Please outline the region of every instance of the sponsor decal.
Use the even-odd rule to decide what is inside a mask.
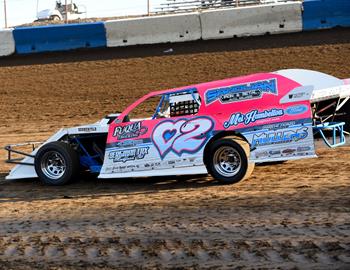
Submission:
[[[280,155],[281,153],[281,151],[279,150],[270,150],[269,153],[269,155],[273,156],[276,155]]]
[[[110,152],[109,155],[109,159],[112,159],[114,163],[115,162],[122,162],[124,163],[128,161],[134,160],[138,160],[142,159],[148,154],[149,148],[150,147],[142,147],[138,148],[134,148],[119,150]]]
[[[211,89],[206,92],[205,95],[206,104],[210,104],[218,100],[222,103],[228,103],[247,100],[258,99],[262,98],[263,94],[266,93],[271,94],[278,95],[277,80],[275,79],[268,79],[270,80],[265,80],[236,85],[229,86],[215,89]]]
[[[154,129],[152,135],[152,140],[162,159],[169,153],[172,152],[179,156],[180,156],[184,153],[194,153],[200,150],[210,136],[214,125],[213,121],[207,117],[198,117],[189,120],[187,119],[181,119],[176,121],[168,120],[159,123]]]
[[[297,87],[292,90],[280,100],[280,104],[291,103],[289,102],[305,101],[310,99],[314,87],[310,85],[306,86],[301,86]]]
[[[144,141],[142,140],[124,140],[126,141],[117,142],[113,145],[118,148],[134,147],[140,144],[144,143]]]
[[[78,132],[92,132],[97,131],[97,128],[95,127],[80,127],[82,128],[78,128]]]
[[[305,92],[298,92],[300,93],[290,94],[289,93],[288,98],[291,100],[296,99],[300,99],[307,95],[307,93]]]
[[[297,115],[302,114],[308,111],[308,106],[306,105],[294,105],[289,107],[285,110],[286,114],[291,115]]]
[[[132,170],[133,171],[136,167],[137,169],[136,165],[128,165],[127,168],[128,170]]]
[[[148,168],[161,167],[161,163],[159,162],[154,162],[150,163],[147,163],[143,166],[146,168]]]
[[[302,152],[311,151],[312,150],[310,146],[302,146],[297,148],[297,152]]]
[[[284,111],[281,109],[273,109],[269,110],[266,110],[262,112],[257,111],[259,110],[254,110],[248,113],[244,114],[238,113],[232,114],[229,120],[224,122],[224,128],[226,129],[232,126],[236,126],[243,123],[245,125],[249,125],[250,123],[254,123],[255,121],[265,119],[277,117],[282,116],[284,115]]]
[[[118,140],[133,138],[139,137],[147,132],[147,127],[142,126],[142,122],[140,120],[139,122],[135,122],[124,126],[119,126],[115,127],[113,134],[113,137],[117,137]]]
[[[260,130],[261,129],[268,129],[272,130],[277,129],[284,129],[294,125],[296,125],[296,121],[287,121],[289,122],[285,122],[270,124],[261,126]]]
[[[302,140],[308,137],[308,128],[304,127],[301,128],[296,130],[277,131],[275,132],[266,132],[255,134],[254,135],[252,139],[252,147],[269,145],[276,144],[295,142]]]
[[[267,151],[264,151],[260,152],[256,152],[255,154],[256,158],[259,158],[268,157],[268,152]]]
[[[282,154],[291,155],[296,152],[296,149],[286,149],[282,151]]]

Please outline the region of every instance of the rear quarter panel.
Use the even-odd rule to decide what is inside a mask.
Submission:
[[[293,94],[292,90],[302,86],[294,81],[279,75],[270,73],[263,73],[224,81],[223,83],[210,83],[206,85],[201,89],[203,102],[206,105],[201,108],[200,113],[213,116],[216,123],[215,132],[230,131],[242,134],[251,145],[251,153],[250,160],[256,162],[265,162],[283,160],[295,159],[315,156],[312,123],[312,114],[307,92],[299,91],[299,97],[295,98]]]

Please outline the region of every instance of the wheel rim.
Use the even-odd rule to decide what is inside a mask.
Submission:
[[[57,180],[63,176],[66,170],[66,163],[64,157],[59,153],[55,151],[49,151],[43,155],[41,162],[41,169],[44,175],[49,178]]]
[[[232,147],[228,146],[222,146],[216,150],[213,159],[214,163],[214,167],[218,173],[219,172],[222,175],[226,177],[232,177],[236,175],[239,171],[241,168],[242,164],[242,160],[240,155],[236,149]]]

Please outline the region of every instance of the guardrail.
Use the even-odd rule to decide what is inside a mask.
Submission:
[[[105,23],[107,39],[107,47],[113,47],[128,46],[132,45],[149,44],[172,42],[181,42],[197,40],[201,39],[201,27],[200,18],[198,13],[175,14],[170,15],[135,18],[111,21]]]
[[[350,0],[304,0],[303,7],[303,29],[308,30],[323,29],[337,27],[350,27]]]
[[[302,1],[268,0],[233,0],[229,1],[209,0],[186,0],[181,3],[194,4],[200,4],[200,9],[196,12],[177,14],[176,9],[172,14],[117,20],[104,22],[66,25],[60,25],[37,27],[30,27],[0,30],[0,56],[7,56],[15,53],[22,54],[99,47],[114,47],[171,42],[182,42],[203,39],[216,39],[255,35],[272,34],[337,27],[337,26],[350,27],[350,0],[306,0]],[[272,4],[265,4],[272,1]]]
[[[200,15],[203,40],[214,39],[219,39],[236,37],[269,34],[285,33],[302,31],[301,4],[290,2],[291,3],[277,4],[273,4],[261,6],[249,6],[241,8],[233,8],[217,10],[209,10],[201,12]]]
[[[7,56],[12,54],[15,53],[15,43],[12,32],[14,30],[12,29],[6,29],[0,31],[0,56]]]
[[[72,24],[68,25],[41,26],[37,27],[27,27],[17,28],[13,30],[13,34],[15,42],[16,52],[19,54],[35,53],[40,52],[56,51],[73,50],[71,49],[87,48],[106,47],[106,37],[104,23],[100,22],[98,23]]]

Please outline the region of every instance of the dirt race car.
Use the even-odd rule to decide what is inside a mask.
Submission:
[[[315,135],[319,134],[330,148],[345,144],[344,118],[349,123],[347,116],[343,112],[350,95],[350,80],[342,80],[326,74],[310,70],[290,69],[269,73],[262,73],[151,93],[138,100],[121,113],[108,116],[97,123],[60,130],[45,142],[28,154],[19,149],[25,144],[5,146],[9,156],[7,162],[18,163],[10,172],[6,179],[32,178],[39,177],[42,182],[51,185],[63,185],[74,179],[81,170],[97,174],[99,178],[116,178],[202,174],[210,173],[215,179],[225,184],[235,183],[249,176],[253,170],[255,163],[273,162],[315,157]],[[25,155],[24,159],[13,158],[18,154]],[[141,118],[134,118],[135,113],[143,113]]]

